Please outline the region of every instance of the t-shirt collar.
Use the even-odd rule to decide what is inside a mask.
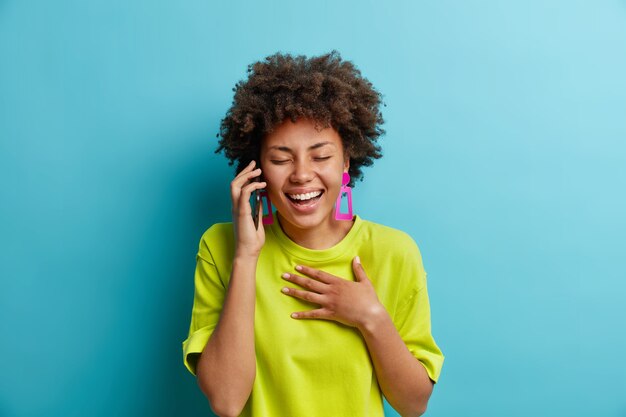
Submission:
[[[306,248],[299,245],[290,239],[283,231],[276,220],[268,229],[273,233],[281,247],[296,257],[305,260],[317,262],[328,261],[340,257],[350,249],[355,241],[362,224],[362,219],[357,215],[355,215],[353,224],[350,230],[342,240],[330,248],[319,250]],[[274,218],[277,219],[276,213],[274,213]]]

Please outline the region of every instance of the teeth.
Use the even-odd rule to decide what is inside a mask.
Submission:
[[[312,192],[303,194],[288,194],[289,197],[296,200],[308,200],[314,198],[318,196],[323,192],[319,191],[314,191],[316,192]]]

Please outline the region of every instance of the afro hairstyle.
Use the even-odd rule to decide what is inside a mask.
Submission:
[[[302,118],[312,120],[321,128],[332,127],[338,132],[350,162],[349,174],[351,178],[350,185],[354,185],[355,180],[362,180],[362,167],[372,165],[374,160],[382,157],[381,149],[376,140],[385,133],[381,126],[384,122],[380,109],[382,96],[350,61],[343,60],[337,50],[326,54],[308,58],[302,55],[295,56],[288,54],[277,53],[248,66],[248,79],[239,81],[233,89],[234,95],[232,104],[220,126],[219,145],[215,153],[224,152],[231,166],[237,161],[236,171],[239,172],[253,160],[259,160],[262,138],[289,118],[293,123]]]

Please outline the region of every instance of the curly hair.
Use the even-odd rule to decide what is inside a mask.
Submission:
[[[248,79],[236,83],[232,105],[220,125],[219,145],[215,153],[224,152],[231,166],[237,161],[236,171],[240,172],[252,159],[259,160],[262,138],[287,119],[295,122],[300,118],[314,120],[319,127],[333,127],[340,135],[345,151],[350,159],[349,173],[351,177],[350,185],[354,185],[355,180],[362,180],[362,167],[372,165],[374,160],[383,156],[377,140],[385,132],[381,127],[384,121],[379,108],[383,97],[351,62],[343,60],[337,50],[327,54],[310,58],[277,53],[248,66]]]

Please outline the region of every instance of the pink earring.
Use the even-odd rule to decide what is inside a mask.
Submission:
[[[267,195],[267,191],[263,190],[259,192],[259,194],[261,198],[261,204],[264,205],[265,209],[266,209],[268,214],[262,216],[262,223],[265,225],[269,225],[273,224],[274,220],[273,217],[271,201],[268,194]]]
[[[335,213],[335,220],[352,220],[353,216],[352,203],[352,196],[351,189],[348,185],[350,181],[350,175],[346,172],[344,172],[342,178],[342,186],[336,202]],[[344,194],[347,196],[348,206],[348,213],[341,213],[341,201]]]

